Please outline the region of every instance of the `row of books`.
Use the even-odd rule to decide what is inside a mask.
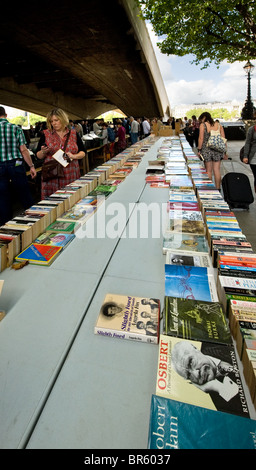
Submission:
[[[214,262],[218,269],[216,286],[212,252],[212,241],[217,239],[230,228],[230,236],[241,232],[234,217],[229,214],[229,224],[221,223],[220,216],[224,212],[230,212],[229,208],[206,174],[198,157],[186,153],[185,142],[180,138],[188,168],[188,174],[180,175],[170,175],[169,206],[163,251],[166,256],[165,265],[165,290],[163,331],[160,335],[156,387],[151,403],[148,447],[152,449],[197,448],[255,448],[256,424],[250,417],[231,333],[236,341],[241,340],[241,328],[230,328],[225,307],[227,300],[219,297],[219,269],[225,269],[227,258],[223,258],[220,250]],[[243,361],[245,377],[254,400],[255,392],[255,377],[253,382],[252,364],[247,353]],[[212,216],[211,211],[220,212]]]
[[[199,198],[199,191],[213,191],[193,177],[193,170],[197,176],[201,173],[207,178],[201,164],[184,145],[181,151],[189,166],[190,157],[193,162],[185,175],[169,174],[162,182],[169,187],[169,202],[166,233],[163,249],[165,256],[165,291],[162,332],[160,334],[160,300],[109,293],[104,298],[94,329],[95,334],[108,337],[146,342],[158,345],[158,362],[155,392],[152,397],[149,425],[148,447],[152,449],[195,448],[255,448],[256,424],[250,417],[231,333],[224,307],[219,300],[209,244],[211,238],[207,233],[206,221],[201,210],[203,197]],[[181,143],[174,139],[166,139],[157,156],[165,164],[180,152]],[[247,366],[248,380],[252,382],[252,377]],[[155,187],[163,187],[154,184],[150,180],[146,181]],[[184,204],[192,205],[184,209]],[[186,222],[180,225],[181,220]]]
[[[43,200],[32,206],[0,227],[0,272],[11,266],[13,262],[28,260],[30,263],[49,266],[59,254],[75,237],[74,233],[96,211],[100,197],[107,197],[115,191],[117,187],[138,165],[148,149],[149,144],[140,141],[93,170]]]

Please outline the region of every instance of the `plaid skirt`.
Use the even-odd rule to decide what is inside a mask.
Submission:
[[[79,164],[78,160],[73,160],[68,166],[64,168],[64,178],[61,178],[53,179],[47,182],[43,182],[41,178],[41,200],[45,199],[46,198],[60,189],[77,179],[80,178],[80,173]]]

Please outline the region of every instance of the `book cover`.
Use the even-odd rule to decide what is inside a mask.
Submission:
[[[203,221],[202,215],[200,211],[186,210],[169,209],[169,218],[172,219],[180,220],[181,219],[193,221]]]
[[[214,275],[209,268],[192,266],[185,266],[165,264],[165,295],[175,297],[209,301],[218,301],[218,297],[215,282]]]
[[[166,335],[160,335],[157,373],[156,388],[156,394],[171,399],[210,409],[229,413],[242,416],[246,418],[250,418],[247,402],[242,383],[235,352],[233,345],[221,344],[203,341],[186,340]]]
[[[199,208],[198,203],[192,202],[172,202],[170,200],[168,204],[169,210],[182,211],[199,211]]]
[[[88,219],[88,218],[92,216],[97,209],[97,205],[87,204],[88,205],[75,204],[71,209],[64,213],[59,217],[58,217],[57,221],[62,221],[79,222],[83,225]]]
[[[40,244],[42,244],[50,246],[56,246],[64,248],[75,238],[74,234],[61,233],[45,232],[35,239],[35,243]]]
[[[208,253],[203,253],[190,251],[174,250],[168,249],[166,253],[166,264],[182,265],[191,266],[198,266],[212,268],[212,262],[210,257]]]
[[[14,258],[18,261],[23,261],[27,260],[32,264],[37,264],[49,266],[55,259],[62,249],[61,247],[44,245],[40,244],[33,243],[29,246],[18,255]]]
[[[157,344],[159,340],[159,326],[160,304],[159,299],[145,298],[125,295],[113,294],[109,293],[105,297],[94,329],[94,333],[102,336],[106,336],[114,338],[132,340]]]
[[[239,416],[229,414],[208,409],[159,396],[153,395],[151,400],[149,430],[148,439],[148,448],[161,450],[165,449],[169,450],[176,449],[256,449],[256,421]]]
[[[187,299],[168,296],[165,296],[164,311],[164,334],[182,338],[195,340],[208,341],[226,344],[231,344],[232,342],[229,326],[221,305],[219,302],[210,302],[191,299]]]
[[[167,223],[167,230],[171,232],[173,231],[178,232],[196,234],[200,235],[204,235],[205,233],[205,229],[204,222],[202,221],[198,221],[182,219],[169,219]]]
[[[163,239],[163,253],[166,253],[168,249],[172,249],[186,251],[204,252],[209,253],[209,248],[208,243],[205,236],[199,235],[187,234],[180,232],[165,232]]]
[[[81,224],[77,222],[62,221],[58,221],[58,220],[48,226],[46,229],[47,232],[58,232],[67,233],[75,233],[78,228],[81,227]]]

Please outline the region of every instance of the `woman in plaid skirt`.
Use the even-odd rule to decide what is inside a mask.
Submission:
[[[36,155],[40,159],[44,159],[44,164],[52,160],[52,155],[60,149],[63,149],[68,135],[70,131],[65,153],[71,160],[68,166],[63,168],[65,176],[47,181],[41,181],[41,198],[42,200],[80,177],[79,160],[85,156],[84,146],[81,139],[77,134],[75,129],[69,129],[69,120],[67,115],[61,108],[56,108],[47,114],[47,130],[43,131],[43,134],[39,141]]]

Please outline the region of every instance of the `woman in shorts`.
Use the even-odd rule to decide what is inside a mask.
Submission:
[[[200,124],[199,131],[198,150],[198,154],[203,157],[207,173],[210,179],[213,180],[213,175],[216,189],[220,190],[221,182],[221,175],[220,171],[221,159],[228,159],[226,152],[220,152],[209,148],[207,145],[212,130],[215,131],[220,131],[221,136],[225,138],[224,128],[220,125],[218,121],[214,121],[211,116],[209,112],[205,112],[200,115],[199,120]]]

